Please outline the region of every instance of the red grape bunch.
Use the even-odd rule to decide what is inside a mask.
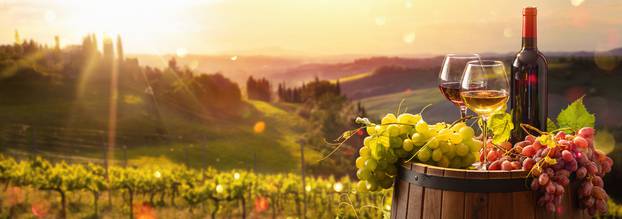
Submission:
[[[530,173],[534,178],[531,184],[531,189],[539,193],[538,204],[545,207],[550,212],[562,212],[562,201],[566,186],[570,183],[570,175],[575,173],[576,179],[580,180],[581,186],[578,191],[578,195],[582,207],[587,209],[589,214],[593,216],[597,213],[606,213],[608,196],[604,189],[602,177],[612,169],[613,161],[603,153],[594,148],[594,128],[586,127],[579,130],[575,135],[559,132],[553,136],[545,134],[537,138],[529,135],[524,141],[517,143],[514,147],[522,147],[521,155],[525,156],[523,163],[524,169],[531,169]]]

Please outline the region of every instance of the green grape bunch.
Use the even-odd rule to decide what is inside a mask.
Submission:
[[[442,167],[461,168],[466,168],[471,166],[479,155],[481,141],[474,139],[474,130],[463,122],[457,122],[451,125],[442,122],[431,125],[424,121],[421,114],[402,113],[397,116],[389,112],[382,118],[380,124],[371,123],[368,118],[357,118],[355,122],[363,124],[368,136],[364,139],[363,144],[359,151],[359,156],[355,162],[357,169],[356,175],[359,181],[356,187],[359,192],[374,191],[390,188],[393,184],[399,163],[413,161]]]

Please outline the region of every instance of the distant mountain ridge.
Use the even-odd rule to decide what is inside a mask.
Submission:
[[[318,57],[291,55],[282,55],[278,56],[264,55],[190,55],[181,58],[171,55],[149,55],[139,54],[127,56],[137,57],[142,65],[148,65],[162,68],[166,66],[169,59],[175,57],[180,65],[186,66],[199,72],[211,73],[220,72],[240,84],[244,84],[245,80],[250,76],[257,77],[265,77],[274,82],[285,82],[289,85],[294,86],[313,79],[317,77],[321,79],[333,80],[367,72],[371,72],[380,67],[390,65],[401,66],[411,68],[438,67],[443,55],[436,55],[416,56],[410,55],[388,56],[367,56],[367,58],[357,55]],[[543,52],[548,57],[560,57],[564,56],[587,57],[597,54],[617,56],[622,56],[622,47],[601,52],[587,51],[559,52]],[[484,57],[500,57],[509,58],[515,56],[515,51],[505,53],[480,53]],[[425,60],[436,60],[437,62],[425,63]]]

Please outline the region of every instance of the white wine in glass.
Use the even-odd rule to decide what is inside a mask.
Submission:
[[[478,114],[483,119],[482,130],[482,140],[484,145],[482,146],[484,153],[486,150],[485,145],[487,145],[487,122],[491,115],[499,110],[503,109],[509,97],[509,85],[506,72],[503,63],[499,61],[481,60],[483,61],[472,61],[468,62],[463,74],[461,82],[461,96],[466,106],[472,111]],[[487,162],[487,156],[484,156],[484,163]],[[485,168],[485,163],[481,166]],[[473,86],[474,84],[482,86]]]

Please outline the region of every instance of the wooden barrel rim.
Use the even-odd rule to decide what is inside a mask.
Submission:
[[[423,187],[444,190],[463,192],[488,193],[507,193],[525,191],[530,191],[529,184],[530,180],[523,178],[512,178],[512,175],[521,174],[527,175],[525,171],[521,170],[515,171],[488,171],[470,170],[447,168],[433,166],[417,163],[413,163],[413,166],[421,166],[430,169],[437,169],[441,171],[464,172],[493,173],[496,175],[507,173],[507,178],[499,177],[485,179],[469,178],[459,178],[447,176],[440,176],[428,174],[409,169],[403,166],[400,167],[398,171],[398,179]]]

